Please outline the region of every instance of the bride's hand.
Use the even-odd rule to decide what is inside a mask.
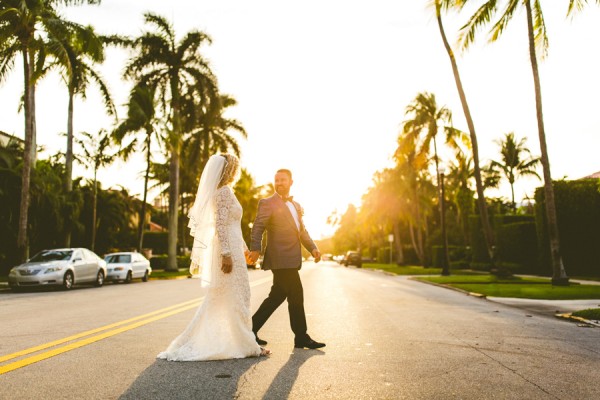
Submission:
[[[222,259],[222,265],[221,270],[226,274],[231,273],[233,265],[233,262],[231,256],[223,256]]]

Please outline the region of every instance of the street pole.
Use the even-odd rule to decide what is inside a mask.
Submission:
[[[389,263],[392,264],[393,264],[393,255],[392,250],[393,248],[394,236],[393,234],[389,234],[388,237],[388,241],[390,245],[390,259]]]
[[[448,243],[447,236],[445,219],[444,184],[444,172],[439,172],[440,180],[440,203],[441,221],[441,225],[443,241],[443,249],[444,253],[442,271],[441,275],[446,276],[450,276],[449,265]]]

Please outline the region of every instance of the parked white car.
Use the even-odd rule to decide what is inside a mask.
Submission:
[[[122,281],[129,284],[134,278],[141,278],[143,282],[147,282],[152,271],[149,260],[145,258],[142,254],[135,252],[119,252],[105,255],[104,259],[107,264],[107,280],[116,281]]]
[[[14,291],[22,288],[43,286],[62,285],[65,290],[70,290],[74,284],[91,283],[98,287],[102,286],[107,274],[105,261],[90,250],[83,248],[65,248],[59,249],[43,250],[24,263],[11,269],[9,273],[9,285]]]

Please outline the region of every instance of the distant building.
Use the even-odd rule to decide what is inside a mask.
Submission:
[[[23,145],[24,145],[24,140],[22,139],[2,131],[0,131],[0,145],[4,147],[5,146],[11,141],[15,141]]]
[[[584,177],[580,179],[600,179],[600,171],[597,172],[592,174]]]

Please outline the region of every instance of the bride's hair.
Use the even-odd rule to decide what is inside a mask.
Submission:
[[[221,156],[225,158],[225,164],[220,183],[219,182],[218,188],[232,183],[237,180],[239,173],[239,159],[234,155],[226,153],[221,154]]]

